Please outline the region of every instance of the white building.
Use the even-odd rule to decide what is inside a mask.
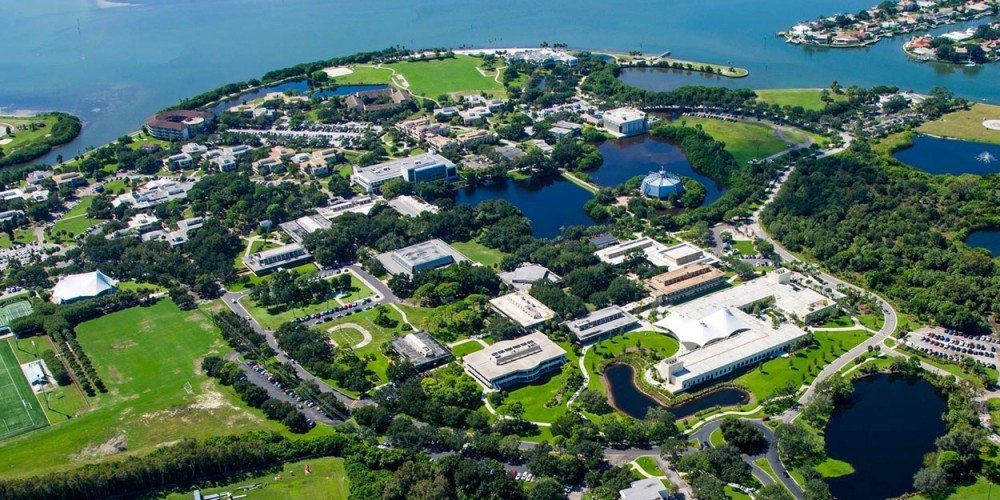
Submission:
[[[606,339],[631,329],[639,324],[636,317],[617,306],[610,306],[591,313],[581,318],[564,323],[582,345]]]
[[[428,153],[390,161],[366,167],[355,167],[352,180],[367,191],[372,192],[377,191],[379,186],[390,180],[401,178],[411,183],[440,180],[449,180],[457,177],[457,166],[448,159],[436,154]]]
[[[547,268],[538,264],[526,263],[511,271],[497,274],[502,281],[516,290],[530,290],[533,284],[542,280],[552,283],[558,282],[561,278]]]
[[[427,269],[443,267],[462,261],[469,261],[466,257],[442,240],[438,239],[434,239],[378,255],[377,258],[390,274],[396,274],[403,273],[411,275]]]
[[[114,293],[117,289],[117,281],[97,270],[93,272],[69,275],[59,280],[52,291],[51,302],[58,304],[65,304],[89,298],[97,297]]]
[[[559,368],[566,362],[566,352],[542,333],[535,332],[516,339],[498,342],[482,350],[466,355],[463,359],[463,365],[466,372],[487,388],[498,390],[537,380],[543,375]]]
[[[646,133],[649,129],[648,119],[646,113],[640,110],[633,108],[617,108],[603,113],[603,124],[606,129],[617,135],[624,136],[632,136]]]
[[[649,237],[640,237],[640,238],[619,243],[609,246],[595,252],[596,256],[602,261],[612,264],[620,264],[632,255],[639,253],[654,266],[667,267],[671,270],[697,263],[709,264],[718,260],[700,249],[686,243],[675,244],[669,247]]]
[[[251,254],[243,259],[245,266],[258,276],[271,273],[281,268],[289,268],[312,261],[312,256],[299,243],[293,243]]]
[[[489,302],[492,308],[502,315],[508,318],[523,328],[531,328],[555,317],[555,312],[540,301],[524,291],[518,291],[492,299]]]

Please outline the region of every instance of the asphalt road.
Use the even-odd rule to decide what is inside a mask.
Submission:
[[[773,430],[759,420],[753,419],[744,419],[762,431],[768,442],[768,448],[765,453],[753,456],[743,455],[743,460],[750,466],[755,477],[765,485],[774,483],[774,479],[765,471],[755,464],[754,460],[765,458],[777,477],[795,498],[799,499],[803,498],[802,488],[791,478],[778,456],[777,446]],[[718,419],[705,424],[689,435],[702,443],[706,443],[710,446],[710,436],[715,430],[720,428],[722,420]]]
[[[248,380],[252,383],[265,389],[270,397],[294,405],[298,406],[300,403],[274,385],[263,375],[254,370],[244,362],[238,359],[238,356],[234,352],[226,357],[230,361],[237,363],[244,372]],[[340,420],[328,417],[320,412],[314,407],[304,406],[298,409],[308,418],[315,422],[330,425],[340,422]]]

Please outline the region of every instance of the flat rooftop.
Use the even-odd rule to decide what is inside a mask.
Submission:
[[[450,351],[426,332],[415,332],[402,337],[395,338],[392,342],[392,346],[397,353],[406,358],[415,366],[419,367],[449,358],[452,355]]]
[[[451,264],[470,260],[441,239],[433,239],[427,241],[378,255],[377,258],[391,274],[405,273],[410,275],[410,271],[405,266],[413,268],[447,257],[451,256]]]
[[[497,342],[491,346],[482,350],[464,356],[463,363],[487,379],[492,380],[520,371],[528,371],[536,368],[543,363],[557,357],[566,355],[566,351],[540,332],[535,332],[515,339]]]
[[[407,195],[400,195],[388,201],[388,205],[402,215],[415,217],[425,212],[437,213],[439,210],[437,206],[428,203],[418,198]]]
[[[528,328],[551,319],[555,317],[555,312],[524,291],[519,291],[491,299],[489,302],[493,308],[524,328]]]
[[[646,259],[655,266],[673,269],[681,266],[674,265],[673,261],[696,254],[701,253],[702,257],[682,265],[698,263],[712,263],[718,261],[712,255],[697,247],[684,243],[669,246],[646,236],[622,242],[597,250],[594,254],[602,261],[612,264],[620,264],[630,255],[634,252],[641,252]]]
[[[766,275],[673,307],[669,310],[670,314],[680,315],[699,320],[723,308],[741,308],[758,301],[773,298],[775,307],[786,313],[804,319],[806,315],[834,304],[833,300],[811,289],[792,283],[779,283],[779,274],[789,274],[793,277],[803,278],[796,273],[781,273],[773,272]]]
[[[454,165],[451,161],[444,157],[433,153],[426,153],[424,154],[393,160],[378,164],[365,167],[355,167],[355,175],[363,178],[370,183],[393,179],[402,176],[405,171],[412,169],[437,165]]]
[[[592,337],[630,325],[639,321],[636,317],[617,306],[611,306],[597,310],[581,318],[566,322],[567,327],[581,340],[585,340]]]
[[[653,277],[648,280],[647,285],[656,295],[669,295],[682,290],[710,281],[725,277],[725,273],[715,267],[704,264],[695,264],[672,270]]]

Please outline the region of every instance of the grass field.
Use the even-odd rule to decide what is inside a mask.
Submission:
[[[786,358],[781,357],[770,360],[738,377],[735,382],[745,387],[752,392],[758,400],[768,397],[776,390],[783,387],[789,382],[797,386],[810,383],[824,366],[840,355],[866,339],[869,335],[866,331],[860,330],[829,332],[818,331],[813,334],[818,344],[796,351]]]
[[[46,391],[48,398],[43,397],[39,398],[43,403],[41,407],[51,425],[55,425],[75,417],[88,408],[88,402],[85,395],[77,384],[73,384],[66,386],[60,386],[54,385]],[[18,362],[22,364],[39,359],[47,352],[55,350],[53,344],[49,336],[38,336],[16,343],[14,338],[9,338],[7,342],[17,358]]]
[[[738,489],[728,485],[724,486],[724,492],[727,497],[732,500],[749,500],[752,498],[742,491]]]
[[[469,341],[451,348],[452,354],[457,358],[461,358],[461,357],[483,349],[485,347],[477,341]]]
[[[968,110],[957,111],[947,114],[936,120],[927,122],[916,129],[920,132],[940,136],[996,144],[1000,144],[1000,131],[990,130],[982,126],[983,120],[994,119],[1000,120],[1000,106],[976,103]]]
[[[284,464],[279,468],[260,472],[253,476],[228,484],[200,489],[203,495],[209,495],[227,492],[237,495],[245,495],[247,500],[281,500],[289,498],[301,498],[343,500],[348,497],[348,481],[344,467],[344,459],[336,457],[322,457]],[[176,500],[189,499],[193,495],[186,491],[171,494],[165,498]],[[307,475],[303,469],[308,465],[311,471]]]
[[[160,446],[185,438],[199,438],[257,430],[269,430],[289,435],[283,425],[265,419],[260,411],[246,408],[230,388],[220,386],[200,371],[200,360],[208,354],[223,355],[229,351],[205,310],[181,311],[172,301],[162,300],[153,306],[131,308],[80,324],[76,327],[77,338],[110,391],[90,399],[91,407],[69,420],[0,443],[0,474],[8,478],[51,473],[67,468],[130,454],[145,454]],[[317,426],[310,435],[320,435],[331,431],[326,426]],[[185,389],[190,384],[191,394]]]
[[[555,398],[562,388],[567,374],[571,371],[579,370],[577,355],[573,352],[568,342],[562,341],[556,343],[567,351],[567,363],[563,365],[562,370],[553,372],[544,376],[535,382],[510,390],[507,402],[519,401],[523,404],[525,411],[524,416],[526,420],[537,422],[552,422],[566,412],[566,403],[564,399],[556,403]],[[567,398],[572,394],[573,390],[563,396]]]
[[[11,347],[8,342],[0,342],[0,426],[0,441],[48,425],[46,418],[39,403],[21,369],[18,361]]]
[[[755,91],[761,101],[771,104],[777,104],[781,106],[800,106],[807,110],[820,110],[824,108],[825,104],[821,99],[822,89],[764,89]],[[830,96],[835,100],[846,100],[846,96],[830,92]]]
[[[396,324],[392,327],[384,327],[376,325],[372,320],[374,316],[374,309],[357,313],[332,321],[319,324],[313,328],[324,333],[334,326],[354,323],[366,329],[372,336],[374,340],[365,346],[354,350],[358,355],[363,357],[371,354],[375,358],[367,364],[367,368],[375,373],[380,384],[388,381],[387,375],[388,359],[381,353],[381,344],[397,336],[408,333],[401,328],[405,324],[398,312],[391,307],[387,307],[388,317]],[[343,333],[338,333],[338,338],[333,339],[340,341],[355,339],[355,334],[348,332],[346,338]],[[357,397],[356,392],[344,389],[344,392]],[[332,381],[328,381],[332,385],[337,385]]]
[[[664,474],[652,456],[640,456],[635,461],[640,468],[648,474],[655,476],[663,476]]]
[[[732,154],[738,163],[745,164],[751,160],[763,158],[787,149],[787,144],[777,137],[772,129],[762,125],[737,122],[731,122],[710,118],[685,116],[671,123],[678,125],[683,123],[690,127],[700,126],[709,135],[716,140],[725,143],[725,149]]]
[[[747,240],[734,240],[731,244],[732,248],[739,251],[742,255],[754,255],[757,253],[754,247],[753,241]]]
[[[723,436],[721,428],[714,430],[710,435],[710,439],[709,440],[710,444],[714,447],[719,447],[725,445],[726,441]]]
[[[503,85],[495,81],[493,72],[488,71],[488,77],[476,70],[483,60],[477,57],[461,55],[454,58],[424,61],[407,61],[390,64],[382,67],[362,66],[352,66],[353,73],[334,78],[335,82],[342,85],[355,84],[401,83],[398,78],[392,79],[393,71],[404,78],[408,85],[408,90],[416,95],[436,99],[442,95],[456,95],[477,94],[483,91],[492,96],[502,97],[506,95]]]
[[[0,150],[6,154],[30,142],[46,137],[50,132],[51,126],[57,122],[56,116],[46,115],[40,116],[0,116],[0,139],[13,139],[8,143],[0,145]],[[40,123],[44,125],[34,130],[18,130],[19,126],[32,124],[30,123]],[[13,137],[6,135],[6,127],[10,127]]]
[[[456,242],[452,244],[453,247],[468,258],[485,266],[495,268],[506,255],[501,251],[487,247],[475,240],[465,242]]]
[[[101,220],[89,218],[86,214],[95,197],[85,197],[59,220],[54,224],[51,230],[51,236],[57,241],[65,241],[74,239],[88,229],[102,222]]]
[[[842,314],[829,320],[820,326],[823,328],[832,328],[849,327],[854,326],[854,323],[850,316],[845,314]]]
[[[984,478],[980,477],[973,483],[962,485],[949,487],[944,494],[934,497],[929,497],[922,495],[917,495],[910,497],[914,500],[926,500],[931,499],[938,500],[942,498],[946,498],[950,500],[990,500],[992,497],[992,488],[997,487],[1000,493],[1000,485],[994,484]]]
[[[0,307],[0,327],[7,327],[15,319],[29,315],[32,311],[31,303],[26,300],[21,300],[9,303]]]
[[[846,462],[827,457],[827,459],[815,466],[815,470],[825,478],[832,478],[852,474],[855,470],[852,465]]]
[[[261,307],[248,295],[241,298],[240,302],[255,319],[264,327],[273,330],[288,322],[300,317],[334,308],[348,302],[352,302],[358,299],[370,296],[374,293],[352,274],[351,288],[346,296],[339,299],[332,298],[323,302],[286,310],[282,312],[274,314],[269,313],[266,308]]]

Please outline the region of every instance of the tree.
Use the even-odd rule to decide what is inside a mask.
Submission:
[[[945,472],[937,467],[924,467],[914,475],[913,487],[917,490],[925,493],[931,496],[935,496],[943,492],[947,487],[947,480]]]
[[[543,477],[534,483],[528,493],[528,500],[560,500],[565,498],[562,484],[558,481],[550,477]]]
[[[786,488],[782,484],[774,483],[761,487],[758,491],[755,497],[756,500],[793,500],[793,498]]]
[[[726,417],[723,421],[720,427],[723,436],[728,443],[736,447],[742,452],[749,455],[754,455],[764,450],[767,446],[767,441],[762,431],[748,421],[733,417]]]

